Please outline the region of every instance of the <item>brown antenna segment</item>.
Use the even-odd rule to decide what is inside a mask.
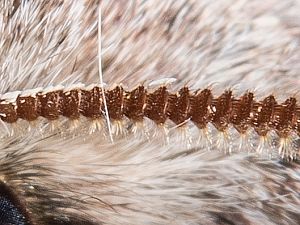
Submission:
[[[240,97],[233,96],[232,91],[228,90],[224,91],[220,96],[214,97],[210,89],[204,89],[196,92],[192,92],[186,87],[181,88],[177,93],[169,92],[166,86],[162,86],[150,92],[142,85],[131,91],[125,90],[120,86],[114,88],[109,90],[104,90],[109,114],[111,120],[121,120],[125,117],[134,122],[142,121],[144,117],[146,117],[158,124],[163,124],[169,119],[177,125],[184,124],[185,121],[190,120],[200,129],[205,128],[208,123],[212,123],[218,131],[225,131],[230,124],[240,133],[244,133],[251,127],[261,136],[266,136],[269,131],[273,130],[277,133],[279,137],[284,138],[288,136],[290,132],[294,132],[300,136],[300,108],[297,104],[296,98],[292,97],[281,103],[277,103],[275,97],[271,95],[261,100],[256,100],[252,92],[247,92]],[[63,88],[49,88],[46,90],[7,93],[1,96],[0,103],[0,117],[2,121],[9,123],[13,123],[20,119],[30,121],[34,121],[39,117],[43,117],[49,120],[55,120],[62,116],[72,119],[77,119],[81,116],[93,119],[104,118],[104,102],[102,92],[103,89],[96,85],[88,87],[75,86],[67,90]]]

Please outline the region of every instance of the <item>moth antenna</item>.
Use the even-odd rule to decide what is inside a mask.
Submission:
[[[290,97],[284,101],[278,103],[273,94],[260,100],[256,100],[253,93],[248,91],[238,97],[233,96],[231,88],[215,97],[210,89],[204,89],[192,92],[186,85],[175,92],[170,91],[166,86],[160,86],[150,92],[143,86],[139,86],[132,90],[124,90],[122,86],[118,85],[111,89],[105,89],[103,85],[95,84],[86,86],[82,84],[74,84],[68,87],[59,86],[35,90],[28,90],[4,93],[0,99],[0,119],[5,123],[11,124],[12,130],[18,133],[25,132],[25,128],[36,130],[48,121],[52,122],[61,118],[63,122],[56,127],[68,127],[71,132],[79,134],[76,130],[87,122],[91,126],[85,130],[90,134],[105,128],[108,133],[102,132],[106,137],[125,137],[132,132],[136,137],[141,131],[148,140],[150,136],[163,138],[163,144],[168,144],[173,130],[181,130],[181,140],[191,147],[191,135],[183,133],[184,127],[189,134],[189,124],[194,124],[199,131],[198,143],[204,141],[203,146],[212,146],[212,140],[206,129],[210,123],[215,129],[216,147],[223,149],[225,153],[232,153],[233,145],[234,129],[239,137],[239,142],[236,142],[238,151],[244,149],[248,152],[252,151],[253,146],[249,146],[248,138],[255,132],[260,138],[256,152],[262,154],[266,144],[272,138],[280,142],[278,151],[283,158],[295,159],[298,154],[292,143],[300,135],[300,113],[296,98]],[[105,107],[109,114],[109,127],[102,124],[102,119],[107,121]],[[288,137],[290,140],[279,140]],[[151,124],[156,127],[149,128]],[[7,130],[6,125],[2,130]],[[18,127],[23,128],[22,132]],[[270,143],[270,147],[275,146]]]

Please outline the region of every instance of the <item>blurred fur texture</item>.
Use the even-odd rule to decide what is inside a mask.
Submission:
[[[100,2],[91,0],[17,1],[2,0],[0,4],[0,92],[4,92],[61,84],[67,86],[77,82],[88,84],[99,82],[97,25],[99,3],[102,8],[102,57],[104,80],[110,87],[120,83],[131,89],[141,83],[168,77],[177,78],[177,82],[172,85],[174,89],[187,85],[195,89],[207,87],[212,84],[216,94],[232,86],[237,93],[254,89],[257,96],[263,96],[272,93],[282,100],[291,95],[297,95],[300,85],[299,73],[300,1],[294,0],[165,0],[105,0]],[[112,144],[104,131],[88,133],[89,121],[79,121],[79,127],[71,128],[69,122],[63,119],[53,125],[42,119],[36,124],[20,121],[12,127],[1,123],[0,178],[17,193],[19,198],[24,202],[35,224],[107,224],[111,225],[168,224],[193,225],[202,224],[300,224],[300,168],[297,162],[284,163],[278,160],[257,156],[246,151],[227,155],[213,147],[208,152],[206,147],[195,144],[189,149],[177,140],[181,129],[176,129],[169,136],[169,144],[165,144],[160,136],[147,138],[143,129],[116,137]],[[158,133],[161,128],[151,125],[147,132]],[[192,129],[190,136],[197,136]]]

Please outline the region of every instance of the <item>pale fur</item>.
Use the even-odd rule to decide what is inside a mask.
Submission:
[[[137,132],[115,135],[114,144],[107,136],[104,124],[101,131],[89,132],[91,124],[83,119],[72,127],[63,119],[53,125],[42,119],[28,128],[27,121],[20,121],[12,127],[2,124],[0,129],[15,133],[1,137],[0,164],[0,178],[18,193],[19,198],[26,203],[29,212],[36,224],[63,224],[69,221],[82,221],[82,225],[88,223],[116,225],[121,224],[133,225],[146,224],[298,224],[300,220],[299,175],[300,171],[298,162],[284,163],[276,157],[272,159],[243,151],[227,155],[210,141],[204,144],[196,141],[199,134],[197,129],[191,128],[188,133],[178,128],[166,133],[164,127],[158,127],[146,121],[147,126],[138,126]],[[300,29],[299,18],[300,2],[296,0],[217,0],[147,0],[106,0],[101,2],[102,12],[102,57],[104,81],[111,87],[115,84],[122,84],[129,88],[167,77],[178,78],[170,87],[175,89],[186,84],[195,89],[202,88],[212,85],[215,92],[220,93],[226,88],[233,87],[237,94],[253,89],[258,97],[273,93],[282,100],[291,95],[296,95],[299,88],[299,41]],[[86,0],[70,1],[23,1],[12,16],[12,2],[5,0],[1,6],[0,29],[0,93],[61,84],[67,86],[77,82],[89,83],[99,83],[97,30],[99,2]],[[246,144],[258,146],[258,141],[250,139]],[[126,133],[125,123],[117,125]],[[233,139],[233,147],[237,149],[237,139]],[[214,130],[212,140],[218,139]],[[238,135],[229,129],[231,136]]]

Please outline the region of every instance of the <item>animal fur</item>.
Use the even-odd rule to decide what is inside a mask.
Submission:
[[[169,77],[178,79],[171,87],[175,89],[184,85],[197,89],[213,84],[213,89],[218,93],[231,86],[237,93],[253,89],[259,97],[272,93],[282,100],[296,94],[300,85],[299,74],[300,1],[294,0],[220,0],[216,1],[204,0],[115,0],[91,1],[87,0],[21,1],[4,0],[0,4],[0,89],[1,93],[60,84],[67,86],[77,82],[89,83],[99,83],[98,50],[98,11],[100,3],[102,10],[102,45],[101,54],[104,80],[109,87],[121,83],[130,88],[142,83]],[[263,157],[244,151],[228,155],[213,145],[208,152],[208,145],[195,142],[196,133],[184,134],[183,139],[192,138],[192,148],[177,140],[183,133],[178,129],[173,129],[171,133],[162,138],[163,128],[152,125],[147,126],[147,131],[142,127],[135,132],[115,136],[112,144],[105,130],[89,133],[90,121],[78,121],[77,126],[70,126],[69,121],[63,118],[53,125],[43,119],[29,127],[27,121],[20,121],[11,127],[1,123],[0,179],[17,193],[18,198],[23,202],[34,224],[106,224],[110,225],[171,224],[189,225],[204,224],[300,224],[300,168],[297,162],[286,163],[276,158]],[[250,139],[248,145],[257,145],[257,141]],[[126,132],[125,124],[120,124],[122,132]]]

